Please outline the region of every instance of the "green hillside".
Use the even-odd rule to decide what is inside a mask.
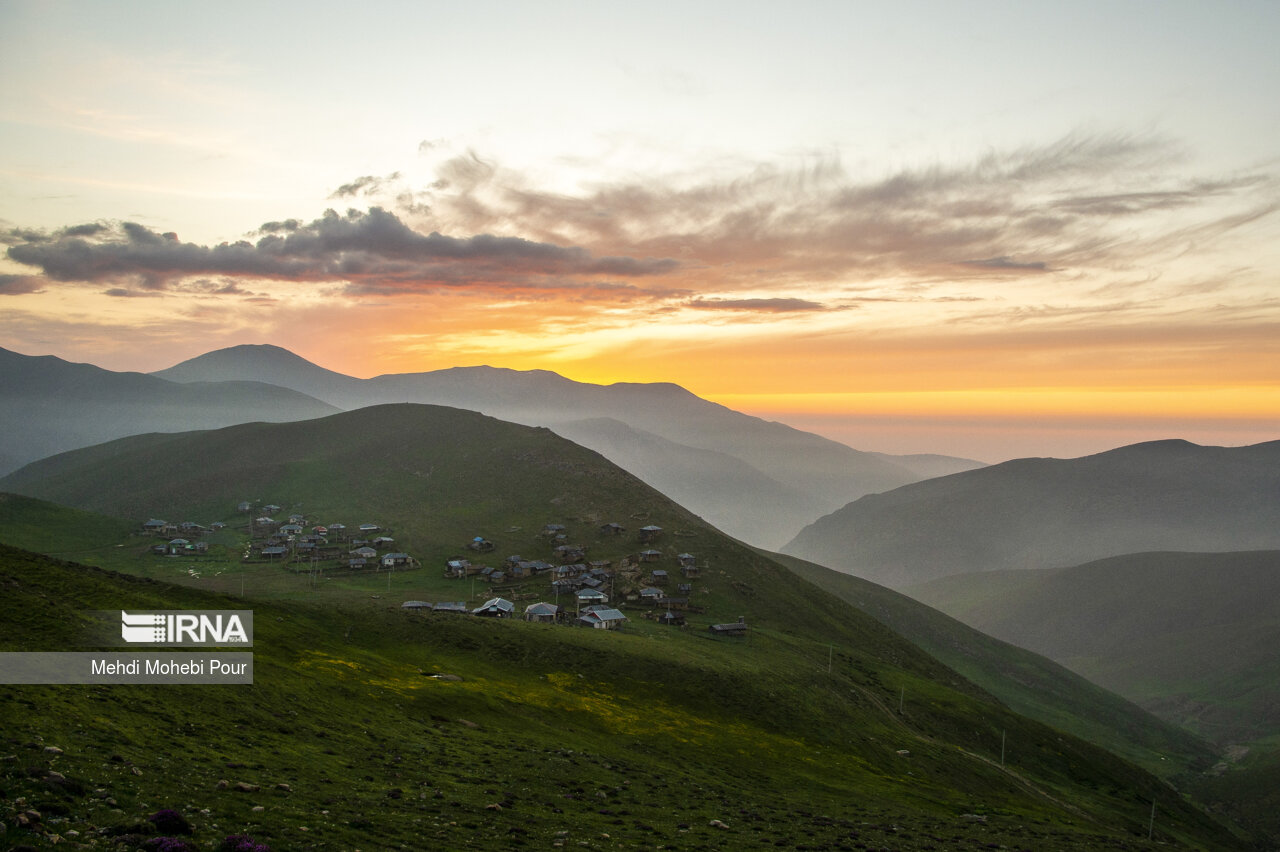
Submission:
[[[820,602],[813,615],[818,624],[835,624],[828,658],[807,634],[808,614],[786,629],[761,629],[741,643],[644,623],[622,633],[439,614],[425,615],[369,599],[359,603],[255,602],[255,684],[248,686],[0,686],[4,842],[46,848],[54,835],[94,848],[134,849],[160,832],[145,819],[165,808],[179,811],[192,826],[192,847],[212,850],[228,835],[247,834],[276,850],[427,848],[862,848],[933,849],[959,846],[1052,849],[1146,848],[1151,800],[1157,801],[1154,842],[1179,848],[1244,848],[1154,777],[1076,739],[1014,715],[873,622],[839,603]],[[244,600],[56,561],[0,546],[0,603],[6,651],[82,648],[87,610],[240,608]],[[38,832],[17,826],[22,808],[39,814]],[[1001,769],[1000,733],[1010,745]]]
[[[1217,762],[1217,752],[1198,737],[1156,717],[1110,691],[1103,689],[1047,658],[992,637],[911,598],[865,580],[781,554],[776,558],[793,572],[857,607],[1000,699],[1016,712],[1082,737],[1180,784]]]
[[[1280,559],[1280,551],[1248,551],[1235,553],[1144,553],[1112,558],[1070,568],[1039,571],[982,573],[945,578],[911,590],[918,598],[987,633],[1047,656],[1164,717],[1220,744],[1245,743],[1280,733]]]

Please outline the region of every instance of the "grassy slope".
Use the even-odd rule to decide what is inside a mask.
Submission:
[[[844,599],[881,622],[994,695],[1017,712],[1080,736],[1138,763],[1168,779],[1203,770],[1216,761],[1215,750],[1189,732],[1162,721],[1115,694],[1097,686],[1051,660],[982,633],[911,598],[862,579],[792,557],[778,556],[779,561],[798,575]]]
[[[922,600],[983,631],[1055,659],[1092,680],[1218,743],[1247,742],[1280,733],[1280,660],[1274,652],[1280,640],[1280,550],[1231,553],[1144,553],[1104,560],[1070,568],[1030,572],[992,572],[944,579],[912,590]]]
[[[255,603],[255,683],[251,686],[0,686],[0,725],[5,753],[0,778],[11,806],[36,807],[50,830],[109,846],[104,831],[125,831],[162,806],[185,811],[203,849],[229,833],[245,831],[279,849],[500,848],[568,842],[593,848],[856,847],[915,849],[994,844],[1031,849],[1142,848],[1150,799],[1158,799],[1157,841],[1201,848],[1231,848],[1232,839],[1150,776],[1100,751],[928,677],[928,660],[904,659],[898,666],[861,647],[839,647],[831,672],[811,664],[812,644],[780,631],[761,630],[749,643],[722,642],[646,624],[627,634],[404,612],[375,602],[336,608],[292,602]],[[232,608],[244,601],[65,563],[0,546],[5,651],[77,647],[86,610],[121,608]],[[999,770],[996,734],[1004,729],[1013,744],[1008,772]],[[222,779],[260,785],[252,794],[216,789]],[[912,696],[900,714],[890,707],[900,685]],[[8,843],[33,841],[5,819]],[[432,671],[459,675],[455,683],[426,678]]]
[[[139,762],[147,726],[192,733],[168,760],[202,768],[189,782],[166,776],[164,762],[149,762],[158,782],[119,777],[133,804],[120,820],[177,799],[226,808],[206,786],[239,762],[313,791],[270,819],[232,810],[237,827],[258,818],[278,833],[329,809],[333,845],[384,848],[390,840],[359,840],[379,818],[396,823],[387,836],[403,837],[426,821],[460,847],[468,824],[551,833],[570,825],[622,832],[629,846],[653,845],[636,821],[658,827],[679,846],[681,822],[701,831],[713,811],[738,813],[745,845],[861,831],[861,822],[903,821],[936,839],[969,823],[957,816],[983,807],[1000,823],[997,839],[1038,849],[1103,843],[1094,837],[1142,834],[1151,797],[1170,802],[1164,832],[1205,847],[1231,842],[1151,776],[1093,747],[1018,716],[872,619],[707,526],[599,457],[545,431],[513,426],[467,412],[420,406],[388,406],[305,423],[243,426],[185,436],[142,436],[48,460],[42,485],[26,471],[25,486],[139,519],[154,515],[211,522],[247,496],[300,507],[328,522],[372,520],[397,527],[397,542],[430,565],[478,532],[499,541],[498,554],[545,545],[532,532],[548,521],[567,522],[585,538],[604,520],[633,516],[669,529],[663,552],[691,549],[707,567],[697,600],[710,610],[698,624],[746,615],[754,630],[747,643],[713,642],[701,629],[673,630],[634,617],[626,635],[400,613],[398,595],[457,600],[461,586],[431,569],[397,574],[393,596],[374,601],[357,580],[340,580],[321,590],[289,586],[274,604],[259,599],[259,679],[253,688],[127,688],[137,701],[121,700],[122,690],[10,687],[3,706],[13,745],[87,737],[102,745],[94,759],[74,768],[99,787],[106,743],[135,743],[127,759]],[[229,585],[180,570],[187,561],[142,556],[147,539],[101,549],[102,562],[175,575],[199,589],[177,589],[17,558],[3,602],[13,628],[9,647],[54,648],[71,639],[75,611],[120,606],[232,606],[243,601],[207,596]],[[646,785],[621,813],[601,814],[620,777],[605,765],[634,767]],[[397,771],[436,810],[404,812],[386,793]],[[514,796],[540,801],[518,818],[482,810],[485,797]],[[636,548],[634,538],[584,540],[608,559]],[[424,680],[418,669],[453,671],[467,678],[459,686]],[[550,765],[563,785],[580,772],[587,778],[566,790],[545,784]],[[197,710],[166,700],[176,694],[205,696]],[[998,769],[1002,731],[1010,745],[1010,774]],[[789,810],[809,811],[813,826],[787,823]],[[58,544],[83,550],[82,533],[72,531]],[[484,725],[484,735],[456,722],[459,717]],[[423,753],[435,741],[446,759]],[[287,574],[275,565],[253,571]]]

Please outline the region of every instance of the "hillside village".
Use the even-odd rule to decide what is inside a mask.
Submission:
[[[591,558],[591,547],[571,540],[566,524],[548,522],[533,539],[546,558],[527,558],[517,553],[498,560],[490,556],[498,548],[487,537],[476,535],[460,549],[468,553],[445,560],[442,576],[465,585],[473,599],[477,582],[494,594],[474,608],[465,600],[435,601],[405,600],[401,608],[418,612],[464,614],[487,618],[522,618],[526,621],[614,630],[621,630],[630,617],[622,611],[672,627],[689,628],[688,616],[703,614],[706,609],[693,602],[702,570],[696,555],[666,546],[667,532],[652,523],[638,528],[631,540],[640,548],[617,559]],[[319,573],[330,577],[424,569],[423,564],[411,554],[397,549],[393,531],[373,522],[319,524],[297,512],[279,521],[283,506],[242,501],[235,510],[246,517],[243,562],[274,564],[287,571]],[[205,535],[228,529],[224,521],[204,525],[190,521],[175,523],[153,517],[142,524],[142,532],[159,540],[149,549],[158,557],[209,553]],[[594,536],[616,553],[627,534],[627,527],[614,521],[595,526]],[[748,633],[745,617],[734,622],[705,625],[714,636],[741,637]]]

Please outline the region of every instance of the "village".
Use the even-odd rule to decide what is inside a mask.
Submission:
[[[615,560],[590,558],[587,545],[571,542],[568,528],[562,523],[547,523],[533,538],[546,552],[546,559],[527,559],[521,555],[509,555],[499,561],[487,555],[496,553],[496,545],[483,536],[475,536],[459,549],[468,553],[444,560],[443,577],[467,586],[473,599],[477,582],[492,592],[503,591],[472,608],[465,599],[444,601],[406,600],[401,605],[404,610],[504,619],[520,617],[525,621],[620,631],[630,618],[623,609],[663,625],[689,629],[688,616],[705,614],[705,608],[692,602],[703,569],[693,553],[664,554],[660,548],[666,532],[652,523],[637,529],[634,540],[640,549]],[[276,564],[290,572],[331,572],[346,576],[362,573],[420,570],[425,566],[411,554],[396,549],[393,531],[371,522],[350,526],[342,523],[316,524],[297,512],[280,521],[273,517],[284,511],[280,505],[241,502],[236,512],[246,516],[247,540],[241,561]],[[228,529],[224,521],[203,525],[188,520],[177,524],[151,517],[142,526],[143,533],[159,540],[149,550],[158,557],[208,553],[205,535]],[[749,629],[743,617],[734,622],[706,624],[713,636],[744,637]],[[595,536],[602,540],[621,540],[628,531],[621,523],[611,522],[595,526]]]

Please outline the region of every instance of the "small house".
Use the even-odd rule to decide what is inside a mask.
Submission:
[[[719,624],[710,625],[708,629],[714,635],[720,636],[743,637],[747,635],[748,628],[745,622],[745,617],[740,617],[738,621],[733,623]]]
[[[495,548],[495,544],[480,536],[476,536],[467,544],[467,548],[474,552],[483,553],[492,552]]]
[[[288,553],[287,548],[279,545],[264,547],[261,551],[261,555],[268,559],[282,558]]]
[[[461,578],[466,576],[471,565],[470,560],[462,559],[449,560],[446,564],[446,576],[453,578]]]
[[[668,582],[669,576],[667,571],[662,569],[654,569],[651,574],[651,580],[652,584],[657,586],[666,585]]]
[[[585,605],[604,604],[608,602],[608,595],[597,589],[586,588],[576,591],[576,598],[579,606]]]
[[[402,602],[402,609],[421,610],[426,610],[430,611],[432,608],[432,604],[428,602],[413,600]]]
[[[579,624],[599,629],[609,629],[614,630],[619,629],[627,619],[619,610],[608,608],[595,608],[581,615],[577,620]]]
[[[671,626],[684,626],[686,623],[686,618],[684,614],[668,610],[656,620],[661,624]]]
[[[383,568],[397,568],[406,567],[411,564],[412,558],[406,553],[400,552],[386,553],[381,559],[381,564]]]
[[[526,607],[523,620],[542,623],[553,623],[559,618],[560,608],[554,604],[543,602],[537,602]]]
[[[513,602],[499,597],[491,599],[472,611],[473,614],[485,617],[504,618],[510,617],[514,612],[515,606]]]
[[[601,534],[606,535],[619,535],[625,531],[625,527],[617,523],[611,522],[602,525],[599,529]]]
[[[432,608],[433,612],[445,612],[466,614],[468,610],[466,603],[461,601],[456,602],[436,602]]]
[[[661,537],[663,530],[661,527],[654,525],[649,525],[639,529],[639,539],[642,543],[654,541]]]
[[[377,557],[377,552],[374,548],[367,546],[363,546],[349,552],[349,556],[369,559],[373,559]]]
[[[569,544],[557,546],[554,550],[555,557],[562,563],[576,563],[581,562],[585,557],[586,549],[583,545]]]
[[[153,534],[158,534],[168,525],[166,521],[158,519],[150,519],[143,524],[143,531]]]
[[[640,595],[641,599],[650,602],[656,601],[664,596],[663,590],[655,587],[648,587],[640,590]]]

